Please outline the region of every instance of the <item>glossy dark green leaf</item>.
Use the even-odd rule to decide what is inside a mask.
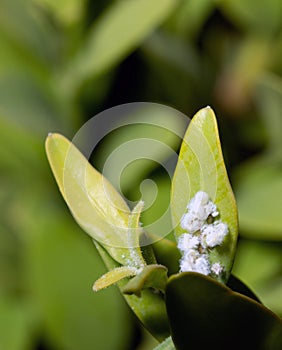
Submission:
[[[227,287],[211,278],[197,273],[187,272],[171,277],[167,285],[166,294],[167,309],[172,333],[172,337],[177,349],[182,350],[202,348],[208,348],[222,350],[235,349],[278,350],[281,346],[282,324],[281,319],[259,303],[243,295],[233,291]]]

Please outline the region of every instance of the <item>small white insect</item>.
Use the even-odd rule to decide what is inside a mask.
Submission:
[[[198,236],[196,236],[187,233],[180,236],[178,242],[178,248],[181,252],[185,252],[191,249],[193,249],[197,248],[200,243],[200,240]]]
[[[195,217],[196,217],[200,220],[204,221],[209,217],[207,216],[211,215],[215,218],[218,214],[217,208],[215,204],[209,199],[209,195],[206,192],[202,191],[198,191],[195,195],[190,201],[187,206],[188,212],[189,212],[193,213]]]
[[[181,219],[181,227],[188,232],[192,233],[196,232],[201,229],[210,215],[213,217],[218,217],[219,213],[216,206],[209,198],[208,194],[202,191],[198,191],[195,195],[190,201],[187,206],[188,212],[183,215]]]
[[[206,275],[210,274],[211,270],[210,265],[207,254],[201,254],[201,256],[200,257],[196,259],[195,264],[195,272],[197,272]]]
[[[208,247],[212,248],[218,245],[221,245],[224,239],[228,232],[228,226],[224,223],[220,221],[215,221],[215,222],[211,224],[205,225],[201,228],[201,232],[202,244],[204,247]]]
[[[221,264],[218,262],[213,264],[212,263],[211,269],[211,273],[212,271],[215,275],[219,276],[223,271],[223,268]]]

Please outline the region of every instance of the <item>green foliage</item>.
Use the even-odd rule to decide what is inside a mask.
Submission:
[[[219,263],[227,273],[217,275],[212,278],[190,268],[189,272],[176,272],[168,279],[166,262],[162,266],[157,263],[158,254],[154,255],[154,251],[159,251],[162,260],[167,261],[171,270],[171,262],[176,256],[174,243],[165,240],[160,244],[155,244],[155,248],[146,246],[141,248],[142,236],[149,238],[139,223],[141,212],[145,204],[141,200],[131,212],[122,198],[102,175],[94,169],[72,143],[58,133],[49,135],[46,142],[46,150],[52,170],[62,194],[76,220],[94,240],[96,246],[109,271],[96,281],[93,288],[96,292],[116,282],[132,310],[144,325],[161,343],[159,348],[170,349],[184,349],[197,347],[200,338],[202,346],[210,346],[225,349],[229,347],[236,349],[243,346],[275,350],[281,345],[282,325],[281,319],[261,304],[254,293],[233,275],[229,278],[235,253],[238,229],[236,205],[223,160],[215,117],[211,108],[207,107],[198,112],[192,120],[184,137],[173,179],[171,207],[177,241],[183,231],[179,223],[192,196],[199,191],[205,191],[215,204],[222,220],[228,225],[228,235],[215,251],[208,250],[210,264]],[[163,339],[169,335],[168,321],[172,338]],[[109,228],[103,225],[111,221]],[[198,202],[196,210],[203,204]],[[235,333],[237,337],[229,343]],[[229,286],[223,286],[227,281]],[[198,254],[203,254],[199,249]]]
[[[44,155],[44,139],[49,131],[61,132],[71,138],[81,124],[98,111],[119,103],[149,100],[171,105],[190,116],[209,103],[218,113],[218,120],[227,168],[236,197],[240,221],[240,241],[235,261],[234,272],[255,291],[262,303],[282,316],[281,251],[281,131],[281,84],[282,64],[281,1],[230,0],[226,1],[186,0],[173,1],[35,0],[1,0],[0,5],[0,214],[0,349],[36,349],[41,342],[47,348],[68,350],[74,347],[87,350],[91,348],[122,349],[129,348],[133,335],[132,320],[121,298],[112,288],[97,294],[90,292],[93,281],[105,272],[97,252],[76,227],[59,197]],[[156,165],[141,161],[132,164],[121,180],[127,197],[139,199],[141,191],[145,202],[151,202],[153,188],[146,182],[139,192],[138,185],[148,176],[155,180],[159,190],[156,202],[141,215],[145,226],[162,213],[169,199],[170,181],[159,172]],[[156,242],[153,247],[155,258],[160,265],[168,266],[168,276],[178,272],[179,252],[170,234],[169,239]],[[169,144],[176,151],[180,145],[179,140],[157,128],[144,128],[143,132]],[[105,148],[95,150],[95,160],[103,167]],[[169,155],[163,148],[154,153],[154,158],[162,161]],[[108,136],[105,144],[110,149],[114,149],[117,135]],[[170,224],[166,221],[159,224],[153,233],[158,235]],[[126,130],[125,134],[135,138],[139,129],[137,125],[135,130]],[[110,170],[108,176],[115,187],[115,170]],[[154,303],[160,303],[165,318],[164,300],[155,298]],[[147,350],[154,347],[141,342],[138,347]],[[157,115],[160,122],[171,119]],[[138,303],[138,296],[126,296]],[[177,125],[178,129],[184,131],[185,125]],[[167,329],[167,322],[159,328]],[[155,326],[160,321],[155,317]]]
[[[175,348],[172,340],[170,336],[169,338],[168,338],[155,348],[153,349],[156,350],[175,350]]]
[[[186,210],[187,205],[196,192],[201,191],[205,191],[217,206],[219,211],[221,220],[227,224],[229,229],[229,233],[228,237],[222,245],[214,250],[211,257],[212,262],[217,261],[221,263],[225,267],[226,273],[222,281],[227,282],[232,267],[235,254],[238,231],[237,212],[236,204],[226,171],[220,144],[215,116],[211,108],[208,107],[198,112],[192,120],[184,137],[180,152],[178,161],[172,183],[171,207],[176,236],[179,237],[184,231],[180,226],[180,221],[183,214]]]
[[[281,156],[281,132],[282,122],[281,118],[282,98],[282,80],[271,75],[263,78],[258,85],[257,90],[257,99],[261,107],[261,111],[268,135],[269,140],[268,145],[264,153],[255,159],[241,166],[236,173],[237,185],[237,196],[240,218],[240,225],[243,235],[250,238],[256,238],[270,240],[281,240],[282,235],[281,206],[281,201],[278,194],[282,192],[282,176],[280,164],[282,159]]]
[[[126,264],[137,268],[143,265],[143,260],[137,239],[138,237],[138,227],[131,227],[131,222],[134,212],[131,213],[126,203],[105,177],[104,177],[90,165],[84,156],[66,139],[60,135],[52,134],[47,138],[46,145],[47,155],[61,192],[73,215],[82,228],[93,238],[105,245],[114,259],[121,264]]]
[[[184,350],[190,347],[195,349],[199,346],[221,349],[255,348],[256,349],[278,349],[281,344],[282,329],[281,320],[274,314],[260,304],[247,297],[237,293],[233,292],[225,286],[217,282],[209,277],[205,277],[193,272],[187,272],[171,277],[168,283],[166,293],[168,314],[172,333],[172,337],[177,349]]]
[[[84,45],[75,56],[73,61],[69,68],[71,79],[66,81],[72,85],[74,80],[85,80],[102,73],[118,62],[131,51],[170,13],[177,2],[172,0],[157,0],[152,3],[150,0],[138,0],[134,1],[127,0],[117,2],[110,7],[103,16],[96,21],[90,31]]]

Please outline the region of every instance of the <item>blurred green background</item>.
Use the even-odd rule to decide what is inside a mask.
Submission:
[[[139,101],[156,102],[174,107],[190,117],[200,108],[211,105],[217,114],[225,159],[238,204],[240,223],[240,237],[234,269],[234,273],[247,283],[270,309],[282,316],[282,38],[282,0],[92,0],[0,0],[0,274],[0,350],[111,350],[151,350],[156,342],[139,326],[114,286],[95,295],[91,289],[93,281],[103,273],[105,269],[91,241],[76,225],[59,194],[48,165],[44,150],[44,141],[48,132],[61,132],[71,139],[79,127],[95,114],[118,104]],[[158,183],[159,191],[157,202],[142,220],[150,222],[166,204],[170,181],[150,162],[140,174],[140,164],[130,169],[131,181],[126,181],[126,196],[135,199],[137,183],[150,176]],[[99,147],[93,159],[101,163],[104,156],[103,147]],[[104,145],[109,147],[116,142],[116,135],[109,135]],[[172,140],[172,146],[178,151],[180,140]],[[135,137],[136,129],[128,130]]]

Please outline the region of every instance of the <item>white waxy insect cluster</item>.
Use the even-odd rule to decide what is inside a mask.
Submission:
[[[182,257],[180,261],[180,272],[191,271],[201,273],[205,275],[213,274],[219,276],[223,271],[223,266],[218,262],[211,264],[209,260],[209,252],[215,247],[221,245],[225,237],[228,233],[228,228],[227,224],[218,219],[219,213],[216,206],[209,198],[208,193],[199,190],[187,205],[187,213],[184,214],[181,219],[181,227],[188,232],[181,235],[178,240],[178,249],[182,252]]]

